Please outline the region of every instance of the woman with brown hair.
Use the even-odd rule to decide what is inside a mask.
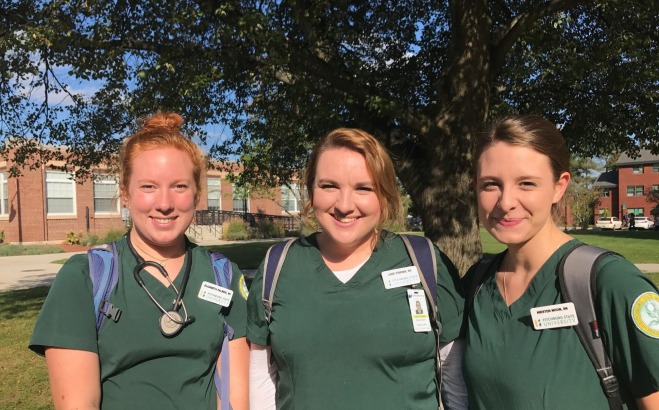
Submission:
[[[581,243],[558,227],[554,217],[570,181],[568,152],[562,136],[554,124],[538,116],[511,116],[497,121],[478,143],[476,149],[476,188],[480,220],[484,228],[507,249],[490,263],[481,280],[475,280],[478,263],[465,275],[465,289],[477,289],[468,312],[463,367],[471,409],[606,409],[610,404],[594,368],[574,329],[575,308],[561,298],[556,270],[563,256]],[[607,255],[597,264],[595,309],[598,313],[599,329],[618,381],[622,400],[628,408],[659,408],[659,314],[659,297],[656,286],[632,264],[619,255]],[[554,321],[557,325],[544,329],[534,317],[539,312],[566,312],[570,320]]]

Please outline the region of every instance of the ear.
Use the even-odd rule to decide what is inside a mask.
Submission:
[[[555,184],[553,200],[554,204],[559,202],[563,197],[566,191],[568,186],[571,179],[569,172],[563,172],[559,177],[557,182]]]
[[[127,207],[130,198],[128,192],[128,191],[125,186],[120,186],[119,191],[120,199],[122,204]]]

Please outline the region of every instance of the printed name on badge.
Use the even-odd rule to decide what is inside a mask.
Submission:
[[[407,292],[411,315],[413,323],[414,332],[427,332],[432,331],[426,300],[425,294],[423,290],[415,289],[409,289]]]
[[[385,288],[389,289],[407,286],[420,283],[420,280],[418,272],[415,266],[406,267],[384,271],[381,273]]]
[[[578,319],[574,305],[572,302],[566,303],[538,307],[530,309],[533,322],[533,326],[535,330],[540,330],[574,326],[578,324]]]
[[[198,295],[199,298],[219,305],[225,307],[229,306],[233,295],[233,291],[229,289],[224,288],[210,282],[204,281],[201,286]]]

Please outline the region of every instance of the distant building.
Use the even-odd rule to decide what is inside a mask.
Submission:
[[[595,207],[595,217],[606,215],[619,217],[622,221],[624,215],[633,213],[637,216],[649,216],[659,212],[659,208],[647,201],[647,196],[650,191],[659,189],[659,155],[652,155],[649,150],[641,150],[639,157],[635,158],[622,154],[616,163],[616,170],[602,173],[593,185],[599,192],[599,203]]]
[[[4,241],[10,243],[63,242],[69,232],[97,235],[101,237],[107,232],[114,229],[125,229],[129,216],[120,200],[117,177],[100,169],[95,172],[93,180],[88,179],[80,184],[73,180],[73,174],[59,170],[63,163],[50,163],[36,170],[23,169],[22,175],[17,178],[10,178],[7,171],[12,164],[0,160],[0,231],[4,231]],[[197,207],[197,211],[228,211],[279,216],[296,215],[301,208],[299,190],[296,185],[276,188],[264,193],[251,193],[237,187],[227,180],[227,172],[210,169],[202,171],[202,192],[200,202]]]

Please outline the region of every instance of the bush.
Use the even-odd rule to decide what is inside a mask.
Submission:
[[[4,231],[0,231],[0,243],[4,243],[5,237],[5,233]]]
[[[109,243],[113,241],[117,240],[124,236],[126,233],[126,231],[121,229],[115,229],[107,232],[106,233],[103,238],[103,243]]]
[[[222,229],[223,235],[223,239],[228,240],[242,240],[249,239],[250,234],[242,219],[235,218],[230,220],[223,223]]]
[[[83,237],[83,233],[81,232],[77,233],[72,231],[69,231],[66,236],[65,244],[77,245],[80,244]]]
[[[279,238],[284,237],[285,233],[285,229],[283,223],[279,222],[272,222],[267,219],[262,219],[258,224],[255,234],[256,238],[260,239],[273,238]]]
[[[96,245],[100,243],[101,243],[99,238],[98,235],[93,234],[89,234],[86,239],[85,241],[86,245]]]

